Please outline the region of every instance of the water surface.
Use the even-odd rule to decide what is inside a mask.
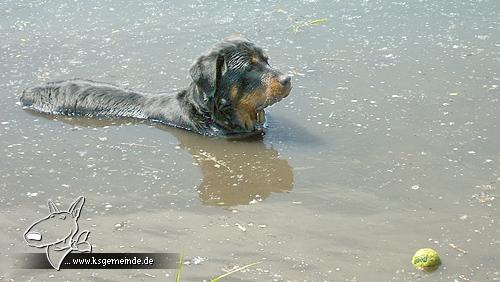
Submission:
[[[65,207],[82,194],[87,198],[79,224],[90,231],[94,252],[183,252],[190,264],[184,267],[184,281],[201,281],[254,261],[263,262],[247,271],[232,276],[231,281],[487,281],[500,280],[500,222],[498,204],[500,141],[500,1],[315,1],[177,1],[168,2],[114,1],[40,1],[3,1],[0,5],[0,180],[0,266],[0,280],[173,281],[174,270],[25,270],[13,268],[12,254],[34,251],[23,242],[22,233],[30,224],[48,213],[46,202],[49,198]],[[207,138],[173,128],[131,120],[104,120],[52,117],[23,110],[17,102],[22,89],[49,81],[80,77],[117,84],[140,91],[157,92],[181,89],[189,83],[188,70],[194,59],[214,43],[237,31],[266,48],[272,65],[293,76],[291,95],[267,111],[269,127],[264,137],[242,141]],[[442,254],[443,266],[430,276],[414,269],[409,262],[415,250],[430,246]]]

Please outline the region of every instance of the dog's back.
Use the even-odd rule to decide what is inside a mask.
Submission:
[[[21,103],[26,107],[32,108],[38,111],[53,114],[78,115],[107,116],[118,116],[142,118],[141,114],[145,99],[143,95],[130,91],[125,90],[110,84],[99,83],[87,80],[74,79],[65,81],[51,82],[43,86],[26,89],[22,94],[20,98]]]

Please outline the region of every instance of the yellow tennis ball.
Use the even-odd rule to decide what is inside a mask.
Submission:
[[[414,254],[414,255],[412,259],[412,263],[416,268],[427,272],[431,272],[435,270],[440,266],[441,262],[441,260],[438,254],[435,250],[428,248],[424,248],[419,250]]]

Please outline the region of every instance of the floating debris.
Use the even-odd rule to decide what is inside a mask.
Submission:
[[[328,22],[328,19],[326,18],[319,18],[321,19],[317,19],[308,21],[295,21],[295,23],[290,26],[290,30],[291,29],[296,33],[302,31],[303,28],[305,27],[318,25],[322,25]],[[288,20],[292,20],[290,16]]]
[[[326,18],[323,18],[319,19],[313,20],[308,23],[310,25],[319,25],[324,24],[329,20]]]
[[[241,231],[246,232],[247,229],[243,226],[238,223],[236,223],[235,226],[237,226]]]
[[[196,256],[194,257],[189,261],[193,264],[196,265],[203,263],[202,262],[209,260],[207,258],[198,256]]]
[[[477,200],[479,203],[484,204],[488,204],[488,205],[495,200],[495,196],[488,193],[484,191],[482,191],[478,194],[476,194],[472,196],[472,198]]]
[[[456,246],[455,244],[451,243],[447,245],[451,246],[450,247],[458,251],[463,254],[467,254],[469,252]]]

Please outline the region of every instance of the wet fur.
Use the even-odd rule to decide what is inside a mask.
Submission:
[[[256,133],[262,132],[264,123],[264,108],[286,97],[290,91],[289,78],[268,65],[267,58],[259,47],[241,37],[227,39],[217,44],[206,54],[199,57],[190,69],[190,73],[192,80],[186,89],[174,94],[152,94],[135,92],[114,85],[87,80],[75,79],[48,83],[42,86],[26,89],[22,94],[20,100],[23,106],[45,113],[64,115],[78,115],[98,117],[126,117],[153,120],[206,135],[224,135]]]

